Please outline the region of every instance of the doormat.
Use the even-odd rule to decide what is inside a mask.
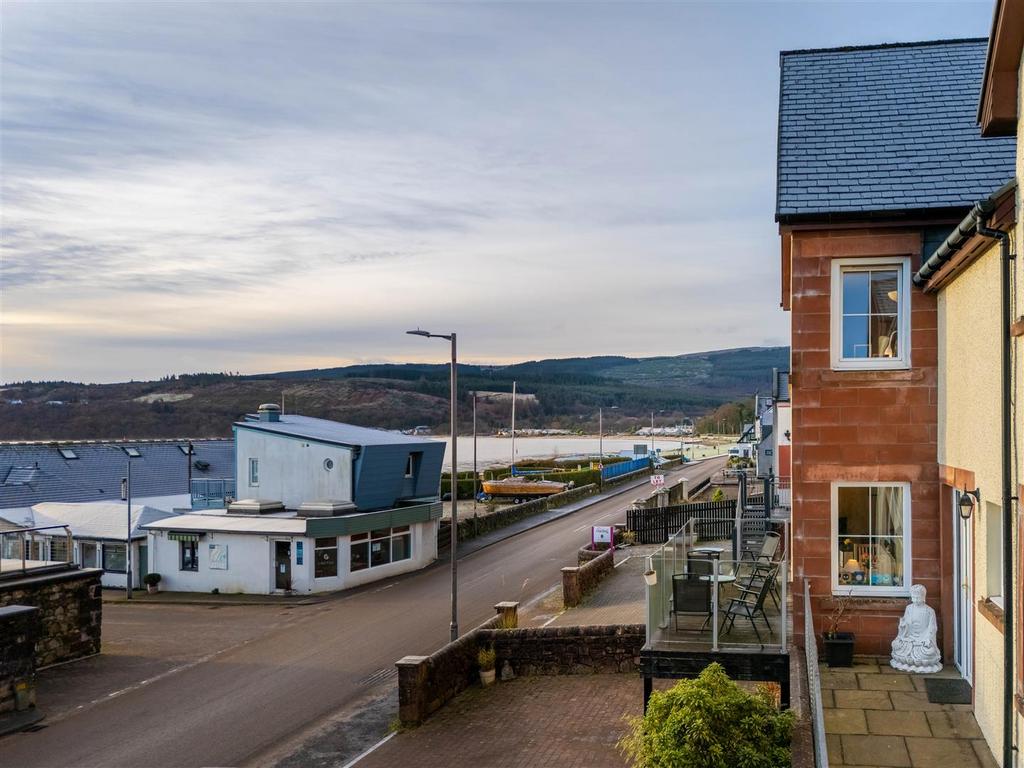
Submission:
[[[929,703],[946,704],[972,704],[971,696],[972,690],[970,684],[963,679],[945,678],[925,678],[925,687]]]

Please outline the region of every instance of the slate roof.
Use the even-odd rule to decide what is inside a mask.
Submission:
[[[132,496],[136,498],[185,494],[189,493],[187,459],[180,447],[187,447],[188,440],[133,441],[46,443],[0,443],[0,510],[30,506],[43,502],[80,502],[120,500],[120,482],[125,473],[127,460],[132,462]],[[234,441],[229,439],[193,441],[193,478],[234,478]],[[140,455],[130,460],[124,448],[135,448]],[[61,449],[72,451],[77,458],[63,458]],[[195,462],[209,464],[204,470],[196,467]]]
[[[986,196],[1014,175],[1015,137],[982,139],[976,120],[979,91],[985,66],[987,39],[974,39],[782,52],[781,65],[776,219],[782,222],[862,213],[893,214],[912,211],[955,210],[961,215],[975,201]]]
[[[348,446],[430,445],[439,442],[419,436],[406,435],[401,433],[352,425],[325,419],[289,414],[282,414],[278,422],[260,421],[257,415],[248,415],[245,421],[235,422],[235,426],[280,434],[306,438],[333,444]]]

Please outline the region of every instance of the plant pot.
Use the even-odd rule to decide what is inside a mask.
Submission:
[[[147,585],[147,592],[150,594],[155,594],[159,592],[159,586],[157,585]]]
[[[822,636],[826,660],[829,667],[851,667],[853,663],[855,637],[853,633],[838,632]]]
[[[495,682],[496,672],[495,668],[488,670],[480,670],[480,676],[481,684],[486,687],[491,685]]]
[[[647,585],[652,586],[657,585],[657,572],[653,570],[644,572],[644,578]]]

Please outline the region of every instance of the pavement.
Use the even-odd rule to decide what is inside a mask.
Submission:
[[[929,703],[925,690],[925,676],[900,672],[891,668],[886,659],[858,658],[850,669],[831,669],[821,666],[821,681],[826,734],[830,765],[845,768],[935,768],[942,766],[961,768],[999,768],[980,730],[969,704],[945,705]],[[960,677],[959,672],[948,666],[934,677]]]
[[[627,731],[626,717],[642,715],[642,679],[636,675],[603,674],[599,675],[524,678],[466,691],[419,727],[400,732],[358,762],[358,768],[388,768],[411,765],[421,768],[623,768],[627,763],[615,744]]]
[[[163,605],[156,603],[113,603],[105,605],[104,650],[100,656],[47,670],[40,676],[39,707],[50,714],[44,730],[7,736],[0,744],[3,766],[150,767],[268,765],[342,765],[386,734],[395,709],[385,696],[394,689],[395,661],[408,654],[429,654],[449,640],[450,571],[439,565],[344,592],[316,605]],[[576,564],[576,549],[588,541],[590,525],[624,518],[625,504],[620,492],[612,497],[587,499],[591,505],[466,554],[460,550],[460,626],[465,630],[491,618],[496,601],[517,600],[526,607],[560,583],[560,567]],[[678,469],[688,476],[715,469],[720,461]]]

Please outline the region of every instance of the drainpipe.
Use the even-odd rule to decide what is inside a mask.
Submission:
[[[1014,609],[1013,591],[1014,555],[1012,543],[1012,504],[1019,499],[1014,495],[1012,485],[1011,404],[1011,343],[1010,326],[1012,321],[1010,287],[1010,273],[1015,255],[1011,254],[1009,233],[989,228],[985,219],[978,222],[977,231],[982,236],[999,239],[1001,248],[1001,382],[1002,406],[1001,410],[1003,562],[1004,630],[1004,656],[1003,737],[1002,764],[1008,768],[1013,765],[1013,729],[1014,655],[1013,651]]]

